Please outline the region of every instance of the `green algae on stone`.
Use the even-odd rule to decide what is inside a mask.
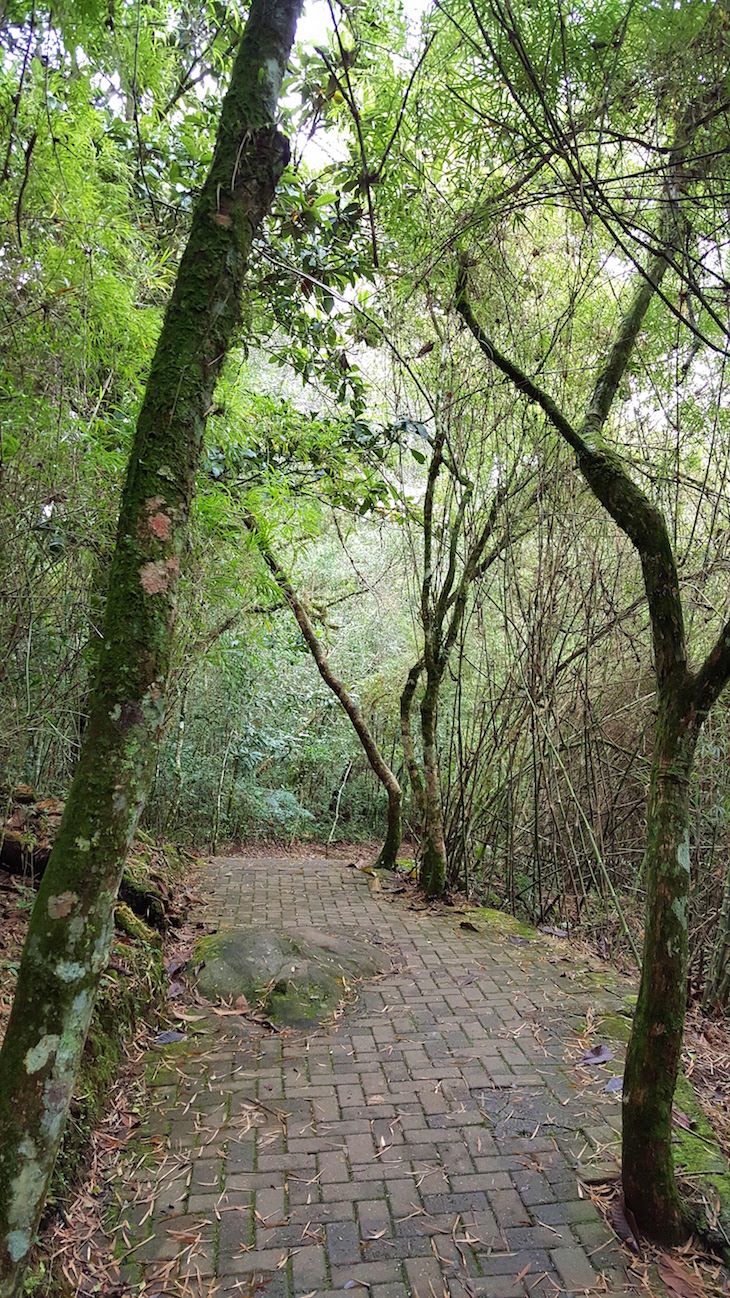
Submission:
[[[254,926],[224,929],[201,939],[196,946],[190,965],[198,970],[198,988],[210,1000],[236,1000],[243,995],[252,1008],[259,1008],[278,1025],[309,1029],[328,1018],[341,1002],[350,982],[382,971],[388,964],[377,947],[349,935],[337,936],[322,930],[299,928],[295,935]]]
[[[536,940],[540,935],[535,928],[504,911],[485,907],[473,907],[468,910],[468,917],[471,922],[483,922],[506,936],[519,936],[529,940]]]
[[[612,1041],[627,1043],[631,1033],[631,1019],[619,1013],[605,1014],[599,1019],[596,1029],[598,1035]]]

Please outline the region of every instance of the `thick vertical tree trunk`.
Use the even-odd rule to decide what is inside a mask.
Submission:
[[[428,897],[442,896],[446,881],[447,865],[437,749],[436,720],[438,693],[438,682],[428,681],[421,705],[421,725],[424,771],[424,794],[425,798],[420,877],[421,884]]]
[[[190,235],[158,342],[132,447],[111,572],[102,646],[83,747],[63,819],[29,924],[11,1016],[0,1056],[0,1298],[16,1298],[46,1198],[100,978],[107,961],[113,929],[114,903],[126,855],[143,804],[163,712],[181,561],[186,543],[188,515],[206,419],[218,374],[233,339],[252,239],[269,207],[288,156],[287,144],[273,126],[278,98],[301,5],[300,0],[254,0],[222,108],[214,160],[193,216]]]
[[[645,1233],[664,1244],[676,1244],[687,1234],[688,1224],[675,1180],[672,1153],[672,1103],[679,1068],[685,1012],[688,962],[687,922],[690,885],[689,835],[689,781],[697,735],[696,712],[681,692],[659,704],[647,813],[644,871],[648,886],[641,983],[626,1063],[623,1096],[623,1185],[625,1197]]]
[[[386,837],[375,864],[376,867],[389,870],[394,870],[402,841],[402,813],[401,809],[402,797],[400,786],[393,775],[393,780],[386,785],[388,800]]]

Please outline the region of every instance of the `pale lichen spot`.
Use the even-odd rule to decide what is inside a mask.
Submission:
[[[40,1039],[37,1044],[26,1052],[25,1059],[26,1070],[28,1074],[33,1074],[41,1070],[56,1051],[60,1042],[60,1037],[56,1034],[47,1034]]]
[[[89,839],[79,836],[75,841],[77,849],[82,852],[88,852],[91,847],[91,842]]]
[[[121,706],[118,702],[111,710],[109,714],[110,720],[114,723],[118,722],[121,717]]]
[[[689,833],[688,829],[685,830],[683,838],[677,849],[677,861],[679,866],[688,873],[690,872],[690,860]]]
[[[7,1250],[10,1257],[13,1262],[18,1262],[28,1253],[30,1246],[30,1240],[31,1238],[29,1230],[20,1230],[16,1229],[9,1232],[6,1238]]]
[[[68,927],[69,939],[71,943],[76,943],[83,935],[85,925],[85,921],[83,915],[74,915],[70,921]]]
[[[68,891],[48,898],[47,908],[48,914],[51,919],[56,919],[68,916],[78,898],[74,892]]]
[[[671,904],[671,910],[682,928],[686,927],[688,912],[688,898],[684,896],[674,898]]]
[[[42,1168],[35,1156],[36,1152],[34,1143],[30,1140],[21,1142],[20,1152],[24,1160],[10,1186],[10,1199],[7,1212],[7,1223],[11,1228],[6,1237],[9,1251],[16,1261],[23,1257],[29,1248],[37,1209],[44,1196],[46,1178]]]
[[[77,981],[85,976],[86,971],[82,965],[77,962],[67,961],[60,961],[56,966],[55,971],[58,978],[64,982],[72,982]]]
[[[84,1015],[89,1006],[90,1000],[90,993],[86,990],[82,990],[74,999],[72,1003],[72,1014],[80,1017]]]

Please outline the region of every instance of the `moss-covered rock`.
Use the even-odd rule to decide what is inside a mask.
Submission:
[[[619,1013],[603,1015],[599,1020],[596,1029],[598,1035],[611,1041],[627,1043],[631,1033],[631,1018]]]
[[[350,983],[381,971],[387,965],[380,951],[362,940],[313,929],[300,929],[293,935],[256,926],[225,929],[199,940],[190,964],[197,972],[199,991],[210,1000],[235,1000],[244,995],[252,1009],[258,1008],[279,1025],[305,1029],[311,1028],[331,1015],[343,998]]]

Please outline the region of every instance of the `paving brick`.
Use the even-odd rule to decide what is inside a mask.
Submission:
[[[354,1221],[348,1222],[344,1221],[328,1224],[326,1228],[326,1244],[330,1263],[333,1268],[347,1264],[353,1264],[360,1261],[360,1236],[357,1226]]]
[[[593,1288],[598,1284],[598,1278],[585,1253],[582,1248],[574,1247],[562,1247],[550,1250],[552,1260],[568,1291],[577,1292]]]
[[[584,1016],[589,1001],[578,980],[566,980],[537,942],[519,960],[497,931],[465,936],[448,914],[414,912],[370,890],[366,878],[332,858],[218,860],[210,870],[214,888],[206,920],[373,934],[399,961],[399,972],[359,987],[359,1004],[309,1038],[267,1035],[252,1025],[211,1019],[213,1045],[201,1055],[177,1056],[174,1069],[153,1059],[147,1137],[172,1137],[172,1159],[159,1143],[159,1172],[145,1167],[140,1204],[156,1199],[155,1219],[129,1218],[129,1230],[152,1232],[134,1259],[136,1285],[164,1287],[165,1268],[175,1261],[177,1273],[212,1278],[214,1232],[218,1234],[218,1298],[235,1298],[260,1289],[265,1298],[340,1298],[347,1281],[359,1282],[375,1298],[553,1298],[558,1291],[579,1293],[605,1273],[609,1294],[621,1294],[625,1276],[622,1253],[591,1202],[580,1197],[574,1167],[579,1158],[586,1177],[610,1162],[609,1149],[616,1149],[620,1105],[579,1092],[565,1054],[566,1026]],[[200,1246],[169,1235],[178,1223],[186,1237],[205,1219]]]
[[[324,1248],[319,1245],[309,1245],[298,1248],[294,1253],[292,1259],[292,1273],[295,1296],[324,1286],[327,1273],[327,1262]]]

